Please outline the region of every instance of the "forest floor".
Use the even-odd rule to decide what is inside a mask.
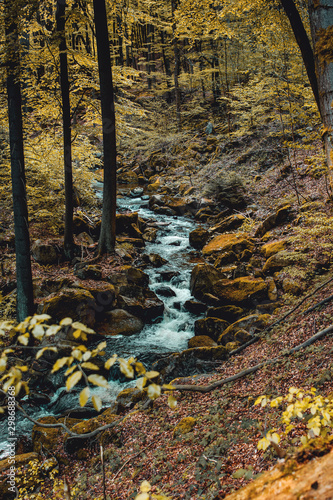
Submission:
[[[161,186],[177,189],[181,194],[192,187],[196,197],[209,196],[226,172],[241,176],[249,199],[248,207],[238,212],[247,217],[246,232],[252,236],[259,223],[271,212],[287,202],[291,204],[296,215],[294,222],[274,229],[270,235],[271,239],[290,238],[290,250],[306,253],[308,261],[306,267],[296,264],[290,278],[299,280],[302,284],[298,297],[287,293],[280,298],[280,306],[272,313],[271,324],[300,304],[298,308],[262,337],[259,341],[221,363],[213,374],[186,378],[180,382],[195,385],[207,385],[274,358],[280,358],[274,363],[268,363],[253,373],[205,394],[187,391],[175,393],[178,404],[173,411],[168,406],[164,394],[148,410],[131,412],[116,428],[114,441],[104,446],[106,500],[121,500],[135,498],[144,479],[150,482],[154,494],[162,494],[175,499],[219,500],[246,484],[259,474],[275,466],[279,458],[271,447],[264,451],[257,450],[257,443],[270,428],[282,435],[283,427],[280,418],[284,407],[273,408],[254,405],[255,399],[264,394],[274,397],[287,394],[290,387],[309,389],[315,387],[320,394],[330,397],[333,392],[333,339],[330,335],[324,336],[312,345],[291,355],[286,352],[332,324],[333,299],[307,313],[308,308],[333,295],[331,267],[333,214],[327,186],[320,141],[300,139],[295,150],[290,149],[292,169],[285,150],[280,154],[279,140],[272,137],[273,127],[263,127],[255,131],[232,139],[217,133],[213,149],[201,151],[203,132],[175,134],[141,151],[139,145],[135,152],[125,149],[119,152],[125,169],[140,159],[144,160],[158,151],[159,160],[168,156],[169,163],[155,175],[161,179]],[[59,472],[54,478],[46,477],[39,472],[39,465],[23,468],[25,477],[33,481],[35,490],[20,493],[19,499],[63,498],[63,480],[67,478],[73,499],[103,499],[102,469],[98,445],[93,445],[78,457],[65,455],[60,442],[58,452]],[[61,185],[49,186],[38,179],[37,169],[32,166],[27,175],[30,193],[29,207],[33,214],[31,224],[32,239],[59,237],[61,204],[55,202],[53,197],[61,192]],[[0,227],[2,274],[0,285],[4,296],[13,289],[15,262],[10,240],[13,228],[10,199],[8,165],[0,165],[1,199]],[[94,204],[88,185],[97,177],[95,172],[84,172],[81,199],[85,201],[81,208],[89,217],[97,220],[100,208]],[[297,457],[300,436],[306,431],[306,422],[301,418],[280,445],[290,456]],[[50,267],[33,263],[34,277],[66,276],[72,267],[65,263]],[[194,426],[182,435],[176,428],[177,424],[186,417],[192,417]],[[14,304],[4,300],[1,315],[6,319],[13,314]],[[102,266],[119,265],[119,260],[104,259]],[[87,246],[87,256],[92,256],[95,246]],[[305,203],[312,208],[307,211],[301,209]]]

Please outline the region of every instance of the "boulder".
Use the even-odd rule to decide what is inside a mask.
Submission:
[[[214,283],[213,288],[213,294],[220,299],[219,300],[225,304],[244,305],[254,305],[259,301],[267,298],[267,292],[268,286],[263,279],[247,276],[245,277],[237,278],[233,280],[220,280]]]
[[[79,215],[74,215],[73,220],[73,232],[75,235],[79,235],[81,233],[86,233],[91,234],[91,231],[95,231],[92,225],[83,217]]]
[[[200,319],[195,322],[194,328],[195,336],[207,336],[216,341],[217,341],[221,334],[226,330],[229,325],[229,323],[221,319],[212,317],[207,317],[209,318]]]
[[[157,237],[157,229],[155,228],[147,228],[143,234],[142,236],[145,241],[150,242],[155,242]]]
[[[89,291],[82,289],[75,288],[71,289],[64,289],[59,293],[49,295],[44,302],[40,303],[37,310],[37,314],[49,314],[54,319],[58,321],[66,317],[70,317],[75,321],[80,321],[90,328],[94,326],[95,321],[96,303],[95,299]]]
[[[169,282],[174,278],[181,275],[179,271],[163,271],[159,273],[160,277],[162,281]]]
[[[240,329],[234,332],[224,333],[219,337],[218,342],[219,345],[226,346],[227,344],[232,342],[232,343],[236,342],[240,345],[241,345],[247,342],[253,338],[254,337],[250,334],[244,329]]]
[[[127,172],[122,172],[117,175],[117,182],[120,184],[137,184],[138,182],[138,177],[136,173],[132,171],[125,171]]]
[[[154,253],[152,253],[148,255],[149,262],[155,267],[161,267],[166,264],[167,264],[168,261],[159,255]]]
[[[249,240],[246,236],[242,234],[238,234],[230,233],[231,234],[226,234],[215,236],[208,244],[204,246],[202,251],[204,256],[208,256],[219,253],[223,253],[231,251],[236,254],[240,254],[246,249],[252,252],[254,247],[253,242]]]
[[[209,236],[209,232],[205,229],[201,227],[199,227],[189,233],[189,242],[192,247],[198,250],[201,250],[205,245],[207,241]]]
[[[239,209],[245,207],[247,203],[245,196],[245,189],[240,178],[234,174],[232,175],[224,175],[211,180],[211,184],[212,186],[210,190],[215,196],[218,202],[229,208],[234,209]]]
[[[129,285],[120,288],[118,299],[117,298],[118,307],[127,311],[143,320],[145,322],[149,322],[163,315],[164,308],[164,304],[153,291],[139,288],[135,285]]]
[[[214,285],[217,281],[221,279],[221,274],[214,266],[207,264],[197,264],[193,269],[191,274],[190,287],[191,294],[196,298],[200,300],[202,299],[205,293],[210,293]]]
[[[222,268],[226,265],[236,262],[238,258],[235,252],[231,251],[220,253],[214,263],[214,267],[218,268]]]
[[[170,287],[163,285],[162,285],[155,290],[157,294],[163,297],[175,297],[176,295],[176,294]]]
[[[122,309],[115,309],[105,314],[108,323],[105,329],[102,333],[105,335],[115,336],[116,335],[121,335],[128,336],[136,334],[140,332],[144,326],[143,321],[139,318],[131,314],[127,311]]]
[[[39,263],[44,265],[58,263],[58,254],[54,246],[50,244],[44,243],[40,240],[36,240],[33,244],[31,249],[33,258]]]
[[[275,212],[271,214],[260,224],[255,233],[255,238],[259,238],[275,227],[285,222],[290,214],[291,210],[291,205],[286,205],[282,207]]]
[[[180,354],[182,361],[186,363],[188,358],[192,357],[196,358],[200,360],[209,361],[215,361],[226,360],[228,357],[228,352],[225,347],[220,345],[221,346],[204,347],[200,347],[188,349],[184,351]]]
[[[129,265],[127,266],[123,266],[120,271],[120,272],[124,273],[125,276],[129,284],[134,284],[143,287],[147,287],[149,282],[149,276],[140,269]]]
[[[195,336],[188,340],[188,348],[207,347],[217,346],[217,344],[211,337],[204,335],[200,335],[202,336]]]
[[[268,314],[264,314],[260,315],[256,314],[252,314],[244,317],[238,320],[232,324],[227,327],[223,333],[223,335],[228,335],[232,336],[238,331],[244,329],[249,333],[252,334],[257,330],[266,327],[268,323],[271,316]],[[228,341],[233,341],[232,339]]]
[[[285,278],[282,283],[282,288],[285,293],[288,293],[293,295],[298,296],[303,293],[304,289],[302,284],[290,278]]]
[[[192,417],[185,417],[176,425],[173,431],[173,436],[175,437],[178,435],[183,435],[189,433],[194,427],[196,423],[196,419]]]
[[[285,247],[287,240],[283,239],[285,240],[278,240],[267,243],[266,244],[262,246],[261,251],[263,254],[267,259],[270,257],[283,250],[285,250]]]
[[[243,315],[244,311],[242,308],[236,306],[230,305],[228,306],[212,307],[207,310],[207,317],[211,317],[218,318],[225,320],[227,322],[232,323],[237,320]]]
[[[114,302],[116,293],[115,292],[115,287],[111,284],[102,282],[95,286],[91,285],[83,285],[82,288],[90,292],[93,296],[95,300],[96,304],[95,309],[96,313],[103,313],[112,309]]]
[[[75,265],[74,270],[74,275],[79,278],[85,280],[101,280],[102,278],[102,270],[101,266],[95,265],[85,265],[83,268],[81,265],[77,268]]]
[[[207,305],[201,302],[198,302],[193,300],[189,300],[185,302],[184,306],[187,311],[191,313],[196,315],[200,315],[206,312],[207,308]]]
[[[145,393],[137,388],[130,387],[132,388],[123,389],[117,396],[116,401],[118,405],[119,411],[125,411],[131,408],[145,397]]]
[[[210,232],[213,233],[223,233],[237,229],[245,222],[246,218],[246,217],[240,214],[235,214],[228,217],[227,217],[216,225],[210,228]]]
[[[273,273],[285,267],[293,266],[295,264],[305,264],[308,259],[308,257],[300,252],[292,251],[282,250],[275,254],[270,257],[266,262],[264,266],[262,271],[265,273]]]
[[[128,212],[126,213],[118,213],[116,216],[116,232],[117,234],[121,234],[125,233],[127,235],[131,236],[132,234],[133,229],[132,225],[138,226],[138,213],[136,212]],[[136,238],[136,235],[132,236]]]

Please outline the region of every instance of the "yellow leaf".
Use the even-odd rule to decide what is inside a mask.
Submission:
[[[259,441],[257,446],[258,450],[262,450],[265,451],[270,445],[270,441],[265,437]]]
[[[38,359],[42,356],[45,351],[49,350],[55,352],[57,352],[57,348],[55,347],[46,347],[41,349],[37,352],[36,357],[36,359]]]
[[[65,375],[66,376],[70,375],[77,367],[77,365],[72,365],[71,367],[66,370]]]
[[[89,328],[85,325],[79,322],[76,322],[72,323],[72,328],[81,330],[83,332],[93,334],[95,333],[94,330],[93,330]]]
[[[149,385],[147,393],[148,397],[153,400],[157,399],[160,396],[161,392],[161,386],[154,384],[150,384],[152,385]]]
[[[99,343],[96,349],[99,351],[100,351],[106,348],[107,344],[104,340],[103,342]]]
[[[152,379],[155,378],[159,376],[159,372],[155,371],[148,371],[150,372],[146,372],[145,375],[148,379]]]
[[[75,338],[79,338],[81,334],[82,333],[80,329],[76,329],[73,333],[73,337]]]
[[[24,335],[20,335],[18,338],[18,341],[23,345],[27,345],[29,341],[29,333],[25,333]]]
[[[93,384],[99,386],[107,388],[108,387],[108,383],[106,379],[103,376],[95,374],[93,374],[88,376],[88,380]]]
[[[142,377],[136,380],[136,387],[140,390],[142,391],[146,383],[147,379],[144,377]]]
[[[73,320],[71,318],[67,317],[61,320],[59,324],[62,326],[67,326],[72,324]]]
[[[175,409],[177,405],[177,400],[173,397],[175,396],[169,395],[168,400],[168,405],[171,409]]]
[[[280,438],[279,434],[275,433],[274,433],[270,436],[270,440],[276,444],[279,444],[280,440]]]
[[[80,406],[83,407],[85,406],[88,400],[90,395],[90,391],[89,387],[85,387],[80,393],[79,400]]]
[[[134,371],[133,367],[128,363],[130,362],[123,359],[120,359],[119,362],[121,372],[128,378],[134,378]]]
[[[58,359],[54,365],[53,366],[51,374],[59,370],[60,369],[66,364],[69,359],[68,357],[65,357]]]
[[[83,362],[81,365],[81,367],[86,368],[92,370],[99,370],[99,367],[96,365],[90,362]]]
[[[146,370],[144,366],[141,362],[136,362],[135,364],[135,368],[138,375],[144,375],[146,372]]]
[[[117,359],[117,355],[115,354],[105,362],[105,367],[106,369],[110,369],[113,366]]]
[[[82,372],[78,370],[79,371],[74,372],[70,377],[69,376],[66,382],[66,387],[67,391],[68,391],[76,385],[82,377]]]
[[[149,482],[145,480],[145,481],[142,482],[140,486],[140,491],[143,493],[147,493],[151,490],[151,486]]]
[[[147,493],[141,493],[135,497],[135,500],[148,500],[150,499],[150,495]]]
[[[39,324],[33,327],[32,334],[36,339],[40,340],[44,337],[45,331],[43,326]]]
[[[102,401],[100,397],[96,395],[92,396],[92,402],[95,409],[99,412],[101,410],[102,406]]]

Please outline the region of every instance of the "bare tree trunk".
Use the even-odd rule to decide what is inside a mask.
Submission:
[[[329,173],[331,187],[333,190],[333,148],[332,144],[333,140],[333,111],[332,107],[333,101],[333,7],[332,0],[309,0],[309,10],[311,31],[314,46],[316,69],[319,93],[320,109],[324,130],[323,136]]]
[[[7,88],[11,165],[12,187],[15,233],[16,267],[17,291],[17,318],[19,322],[23,321],[26,317],[32,315],[34,311],[29,232],[28,223],[28,212],[27,205],[23,137],[22,110],[22,104],[20,82],[20,59],[19,52],[20,48],[17,24],[18,24],[18,7],[10,0],[5,0],[6,45],[7,65]]]
[[[65,196],[65,220],[64,247],[66,255],[71,258],[74,244],[73,235],[73,189],[72,166],[71,130],[71,122],[70,105],[68,72],[66,39],[65,34],[65,16],[66,0],[57,0],[57,7],[56,16],[57,30],[59,37],[60,65],[60,77],[62,100],[63,126],[63,142],[64,164]]]
[[[172,29],[173,37],[174,59],[174,79],[175,91],[176,107],[176,111],[177,131],[180,132],[181,130],[181,104],[180,93],[179,82],[178,78],[180,70],[180,59],[178,43],[178,39],[176,36],[176,24],[174,20],[174,13],[176,9],[176,0],[171,0],[172,12]]]
[[[105,0],[94,0],[94,18],[96,34],[101,101],[102,119],[103,135],[104,167],[103,205],[102,214],[101,229],[99,243],[99,254],[113,252],[115,246],[116,224],[116,140],[114,100],[111,63]]]

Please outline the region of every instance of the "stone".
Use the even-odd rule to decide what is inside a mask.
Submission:
[[[60,293],[50,294],[43,302],[39,304],[37,311],[38,314],[48,314],[55,320],[59,321],[66,317],[70,317],[75,321],[79,321],[91,328],[93,327],[95,322],[96,302],[93,296],[89,291],[83,289],[74,288],[70,289],[63,289]]]
[[[138,177],[136,173],[132,171],[125,171],[127,172],[122,172],[117,175],[117,182],[120,184],[137,184],[138,182]]]
[[[242,226],[246,219],[246,217],[240,214],[235,214],[228,217],[227,217],[216,225],[210,228],[210,232],[213,233],[223,233],[237,229]]]
[[[253,314],[244,317],[229,325],[223,333],[223,335],[229,335],[227,334],[234,335],[238,330],[245,329],[248,333],[253,334],[258,330],[266,327],[271,317],[269,314],[257,315],[259,314]]]
[[[205,229],[201,227],[199,227],[189,233],[189,242],[192,247],[198,250],[201,250],[205,245],[209,237],[209,232]]]
[[[202,336],[195,336],[188,340],[188,348],[207,347],[217,346],[217,344],[211,337],[204,335],[200,335]]]
[[[239,347],[241,346],[240,342],[228,342],[225,346],[225,347],[228,351],[229,352],[233,351]]]
[[[178,271],[161,271],[159,275],[162,281],[169,282],[174,278],[180,276],[180,272]]]
[[[117,396],[116,401],[118,405],[120,411],[124,411],[129,409],[132,407],[137,403],[143,399],[145,393],[142,391],[136,388],[129,388],[122,390]]]
[[[101,266],[93,265],[87,265],[83,267],[80,266],[77,270],[75,265],[74,270],[74,275],[79,278],[85,280],[101,280],[102,278],[102,270]]]
[[[216,198],[219,203],[224,205],[229,208],[238,210],[236,209],[244,208],[247,204],[245,196],[245,189],[240,178],[236,175],[229,175],[231,176],[226,176],[222,179],[212,180],[215,185],[214,189]]]
[[[209,256],[213,254],[227,252],[232,251],[236,254],[240,254],[246,249],[253,251],[254,245],[246,236],[242,234],[238,234],[230,233],[231,234],[226,234],[215,236],[208,244],[204,246],[202,251],[204,256]]]
[[[129,336],[134,335],[138,333],[143,329],[144,325],[143,321],[139,318],[131,314],[127,311],[122,309],[114,309],[106,314],[107,321],[107,325],[105,331],[103,331],[103,334],[112,336],[119,335]]]
[[[267,290],[268,286],[263,279],[247,276],[245,277],[237,278],[233,280],[220,280],[214,283],[213,288],[213,294],[218,297],[220,301],[227,305],[227,304],[240,305],[255,304],[264,299],[267,299]]]
[[[137,285],[128,285],[130,286],[120,288],[120,292],[118,296],[117,303],[119,308],[124,309],[143,320],[145,322],[149,322],[163,315],[164,308],[164,304],[153,291],[149,290],[141,289],[138,294]]]
[[[36,240],[33,244],[31,250],[33,258],[39,263],[45,265],[58,263],[58,254],[54,246],[50,244],[44,243],[40,240]]]
[[[238,345],[241,345],[247,342],[253,338],[254,337],[250,334],[244,329],[240,329],[235,332],[231,333],[224,333],[220,336],[218,340],[218,344],[224,346],[231,342],[236,342],[240,344]]]
[[[272,273],[277,271],[285,267],[293,266],[295,264],[305,264],[308,258],[308,257],[300,252],[292,251],[282,250],[275,254],[270,257],[266,262],[262,270],[265,273]]]
[[[231,251],[220,253],[214,263],[214,267],[219,268],[221,268],[228,264],[235,263],[238,259],[238,258],[235,252]]]
[[[302,284],[301,284],[293,279],[289,278],[285,278],[282,283],[282,288],[285,293],[288,293],[293,295],[298,296],[302,294],[304,290]]]
[[[154,267],[161,267],[166,264],[168,263],[168,261],[159,255],[154,253],[152,253],[148,255],[149,261]]]
[[[79,235],[81,233],[86,233],[90,234],[92,229],[93,229],[92,225],[82,216],[78,215],[74,215],[73,218],[73,232],[75,235]]]
[[[186,363],[189,357],[193,357],[205,361],[217,361],[226,360],[228,357],[228,352],[224,346],[220,345],[219,346],[205,347],[201,347],[188,349],[182,352],[180,356],[183,362]]]
[[[125,275],[128,283],[130,284],[132,283],[139,286],[144,287],[144,288],[148,286],[149,280],[149,276],[144,272],[141,269],[133,267],[128,265],[129,266],[124,266],[121,268],[121,272],[124,272]]]
[[[197,264],[193,269],[191,273],[190,288],[191,293],[196,299],[202,300],[205,293],[210,293],[214,284],[222,278],[221,274],[214,266],[207,264]]]
[[[198,302],[193,300],[189,300],[185,302],[184,307],[187,311],[191,313],[196,315],[200,315],[206,312],[207,308],[207,305],[201,302]]]
[[[261,251],[266,258],[268,258],[285,249],[285,247],[287,240],[277,240],[275,241],[269,242],[262,246]]]
[[[195,321],[194,328],[195,336],[207,336],[211,338],[215,341],[217,341],[221,334],[226,330],[229,325],[229,323],[221,319],[212,317],[201,319]]]
[[[236,306],[230,305],[228,306],[212,307],[207,310],[207,317],[213,317],[222,319],[226,321],[227,322],[232,323],[239,319],[244,313],[244,309],[241,308]]]
[[[147,229],[146,229],[142,236],[145,241],[150,242],[155,242],[157,237],[157,229],[153,228],[149,228]]]
[[[278,291],[276,285],[276,284],[273,278],[268,278],[267,277],[266,282],[268,285],[268,299],[272,301],[276,301],[278,297]]]
[[[170,287],[163,285],[154,290],[159,295],[163,297],[172,297],[176,296],[176,294]]]
[[[255,238],[259,238],[265,235],[269,231],[275,227],[285,222],[290,214],[291,210],[291,205],[286,205],[282,207],[275,212],[271,214],[260,224],[255,233]]]
[[[120,213],[116,214],[116,234],[123,234],[123,233],[131,237],[133,228],[132,225],[138,226],[138,213],[136,212],[128,212],[126,213]],[[136,235],[132,236],[136,238]]]

